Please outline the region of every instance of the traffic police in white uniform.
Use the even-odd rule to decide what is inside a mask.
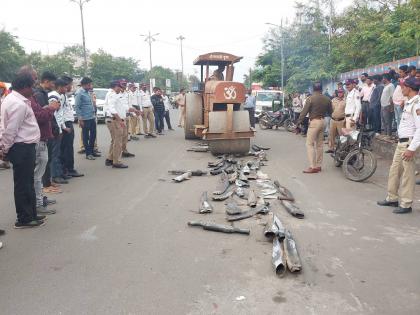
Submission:
[[[346,88],[348,92],[346,99],[345,114],[345,127],[355,129],[357,120],[358,121],[361,108],[361,104],[360,95],[354,80],[350,79],[346,81]]]
[[[402,88],[402,94],[409,99],[404,105],[402,116],[398,129],[399,140],[397,146],[389,173],[388,186],[388,193],[386,199],[377,203],[381,206],[389,206],[396,207],[393,212],[399,214],[411,212],[415,188],[415,154],[420,145],[420,96],[418,95],[420,86],[420,80],[415,78],[409,78],[404,81]]]

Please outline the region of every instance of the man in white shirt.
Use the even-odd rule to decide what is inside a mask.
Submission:
[[[109,130],[111,137],[111,141],[108,156],[105,162],[105,166],[111,166],[114,168],[128,168],[128,166],[122,163],[121,159],[122,155],[122,147],[124,135],[126,135],[126,109],[121,96],[122,87],[119,81],[115,81],[111,83],[111,89],[108,93],[105,100],[106,110],[106,124]]]
[[[403,111],[398,129],[399,140],[395,152],[392,164],[389,171],[388,188],[388,193],[386,199],[377,203],[381,206],[388,206],[397,207],[393,212],[399,214],[408,213],[412,211],[412,205],[414,197],[415,185],[415,154],[420,145],[420,96],[418,95],[420,87],[420,80],[414,78],[410,78],[405,80],[402,86],[402,93],[408,99],[404,106]]]
[[[122,156],[125,157],[134,157],[135,155],[136,154],[129,153],[127,149],[127,146],[129,138],[130,121],[129,119],[130,113],[128,112],[132,112],[133,108],[129,106],[129,97],[127,89],[127,81],[124,79],[120,80],[119,80],[121,88],[120,96],[122,104],[125,109],[126,112],[125,117],[125,123],[126,129],[124,133],[123,141],[122,146]]]
[[[138,110],[140,109],[138,103],[137,87],[132,83],[130,83],[129,86],[128,95],[128,99],[129,107]],[[138,132],[138,125],[140,120],[138,116],[132,113],[129,117],[129,125],[130,129],[129,132],[129,136],[131,140],[139,140],[139,139],[136,135]]]
[[[365,83],[361,90],[360,95],[361,99],[362,113],[361,121],[362,125],[366,125],[367,124],[372,125],[373,121],[368,121],[370,104],[370,99],[375,86],[371,77],[367,77],[365,81]]]
[[[65,124],[64,116],[63,115],[64,95],[67,91],[67,87],[68,83],[64,80],[62,78],[58,78],[55,82],[55,90],[48,93],[48,103],[59,103],[60,107],[55,111],[54,116],[57,123],[58,129],[57,133],[54,133],[54,140],[53,148],[51,154],[51,162],[50,166],[51,176],[54,183],[61,184],[66,184],[69,182],[66,180],[72,178],[63,174],[63,168],[60,157],[61,155],[61,141],[63,132],[69,133],[72,131]]]
[[[64,76],[59,79],[65,80],[67,82],[66,91],[63,95],[63,107],[62,105],[64,123],[66,128],[67,129],[63,129],[62,137],[61,142],[61,152],[60,157],[64,173],[64,175],[72,177],[80,177],[85,176],[75,170],[74,165],[74,133],[73,120],[74,122],[73,106],[70,104],[69,99],[66,93],[71,93],[73,88],[73,79],[67,76]]]
[[[171,125],[170,116],[170,106],[171,106],[169,98],[166,92],[166,90],[162,95],[163,103],[164,101],[165,111],[165,119],[168,129],[173,131],[174,130]]]
[[[346,99],[345,114],[346,128],[351,129],[355,129],[357,120],[358,121],[361,108],[360,94],[356,86],[357,85],[355,81],[351,79],[346,81],[346,88],[348,92]]]
[[[153,109],[153,105],[151,101],[151,97],[149,92],[147,90],[146,84],[142,84],[141,86],[141,90],[139,92],[139,102],[140,110],[142,113],[144,133],[145,133],[145,138],[156,137],[153,133],[154,129],[155,119]]]
[[[386,135],[390,137],[392,134],[392,122],[394,115],[394,108],[392,100],[392,97],[395,89],[393,84],[391,82],[391,77],[387,72],[383,77],[384,88],[381,97],[381,117],[383,124],[383,128]]]

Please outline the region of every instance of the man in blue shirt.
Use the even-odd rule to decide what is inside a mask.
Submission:
[[[95,160],[95,157],[99,157],[101,155],[94,152],[94,144],[96,136],[96,120],[95,109],[92,100],[91,96],[89,92],[93,87],[91,78],[85,77],[81,81],[81,88],[76,92],[75,101],[75,105],[76,113],[78,117],[79,124],[82,129],[82,133],[84,148],[85,146],[86,159],[91,160]]]
[[[256,98],[251,94],[251,90],[250,89],[243,108],[249,112],[249,119],[251,127],[255,128],[255,116]]]

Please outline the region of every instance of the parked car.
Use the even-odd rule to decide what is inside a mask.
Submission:
[[[76,114],[75,107],[75,97],[73,93],[71,96],[69,96],[68,100],[71,106],[72,106],[73,112],[74,121],[72,122],[76,123],[78,122],[78,118]]]
[[[96,114],[98,123],[105,123],[105,109],[104,107],[106,94],[108,93],[109,89],[103,88],[95,88],[94,87],[93,92],[96,98],[96,104],[97,112]]]

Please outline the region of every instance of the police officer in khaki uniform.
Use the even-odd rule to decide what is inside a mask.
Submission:
[[[332,112],[330,124],[329,137],[329,148],[325,153],[334,153],[335,141],[336,136],[340,134],[342,128],[344,128],[345,122],[345,107],[346,105],[344,97],[345,94],[343,89],[337,89],[337,96],[332,101]]]
[[[414,160],[416,151],[420,145],[420,96],[418,95],[420,87],[420,80],[413,78],[407,78],[402,85],[402,93],[408,100],[404,105],[402,116],[398,129],[399,140],[394,155],[393,161],[389,171],[388,188],[388,193],[386,199],[377,203],[381,206],[389,206],[396,207],[393,212],[399,214],[408,213],[412,211],[412,205],[414,197],[415,185],[415,162]]]
[[[324,125],[324,117],[332,112],[332,106],[330,98],[322,94],[322,87],[321,83],[315,83],[313,86],[313,95],[306,100],[305,105],[301,113],[297,122],[297,126],[301,124],[308,113],[310,122],[307,134],[306,142],[308,158],[310,167],[302,172],[311,174],[320,172],[323,158],[323,147]]]
[[[123,88],[118,80],[111,83],[111,91],[109,91],[106,97],[106,124],[109,130],[111,137],[111,142],[109,151],[108,156],[105,162],[105,166],[111,166],[114,168],[125,168],[129,167],[121,162],[123,138],[125,133],[126,126],[125,122],[126,110],[121,97],[121,92]]]

